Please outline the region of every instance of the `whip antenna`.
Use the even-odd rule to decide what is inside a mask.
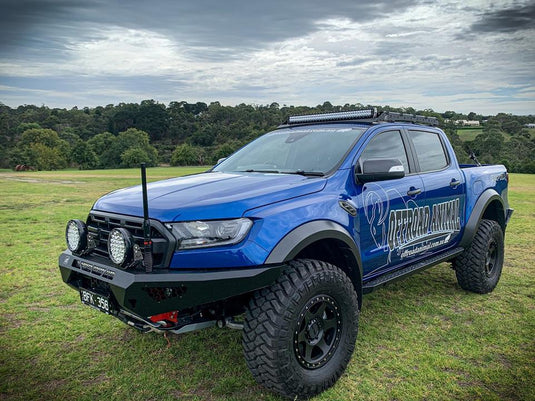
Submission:
[[[148,196],[146,176],[146,164],[141,162],[142,195],[143,197],[143,219],[144,247],[143,263],[146,272],[152,272],[153,263],[152,252],[152,242],[150,234],[150,225],[148,205]]]

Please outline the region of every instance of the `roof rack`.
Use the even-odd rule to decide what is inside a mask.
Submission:
[[[439,124],[438,118],[434,117],[430,117],[419,115],[403,113],[399,113],[395,112],[386,111],[382,113],[377,117],[377,121],[396,122],[408,122],[435,126]]]
[[[359,122],[375,123],[386,122],[406,122],[436,126],[439,123],[437,118],[411,114],[386,111],[378,113],[376,108],[365,110],[357,110],[344,112],[328,113],[306,115],[290,116],[283,125],[303,125],[321,122],[335,122],[342,121],[359,120]]]

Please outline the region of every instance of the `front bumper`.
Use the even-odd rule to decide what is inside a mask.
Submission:
[[[59,266],[63,281],[73,288],[78,289],[82,288],[94,291],[110,297],[117,311],[136,315],[144,319],[158,314],[176,310],[182,310],[223,300],[240,295],[271,285],[280,275],[282,266],[276,265],[203,272],[187,272],[170,270],[154,271],[150,273],[129,271],[90,261],[73,254],[69,251],[64,251],[59,258]]]

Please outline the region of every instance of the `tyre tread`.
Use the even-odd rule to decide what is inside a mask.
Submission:
[[[459,285],[465,290],[477,293],[484,294],[492,291],[495,287],[498,280],[494,281],[487,279],[483,264],[486,256],[488,240],[494,235],[498,235],[501,240],[500,248],[501,256],[501,263],[503,263],[503,233],[501,228],[497,222],[493,220],[482,219],[475,236],[469,248],[468,248],[454,260],[453,264]]]
[[[290,307],[297,308],[299,294],[310,289],[311,283],[327,279],[336,280],[338,285],[343,286],[354,295],[353,304],[358,305],[357,295],[350,280],[345,273],[335,266],[321,261],[305,259],[290,262],[274,285],[257,291],[251,300],[245,318],[242,342],[246,362],[251,372],[259,384],[286,397],[308,397],[318,393],[333,385],[343,372],[350,359],[355,344],[346,344],[349,348],[343,362],[328,380],[315,386],[307,386],[302,383],[297,374],[288,363],[282,364],[278,353],[284,345],[279,343],[279,339],[289,335],[290,322],[284,318],[286,309]],[[358,306],[355,314],[358,320]]]

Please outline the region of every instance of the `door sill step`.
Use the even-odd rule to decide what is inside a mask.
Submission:
[[[376,288],[397,280],[440,263],[450,260],[464,251],[463,247],[458,247],[427,259],[394,271],[382,275],[363,283],[363,292],[366,293],[372,292]]]

